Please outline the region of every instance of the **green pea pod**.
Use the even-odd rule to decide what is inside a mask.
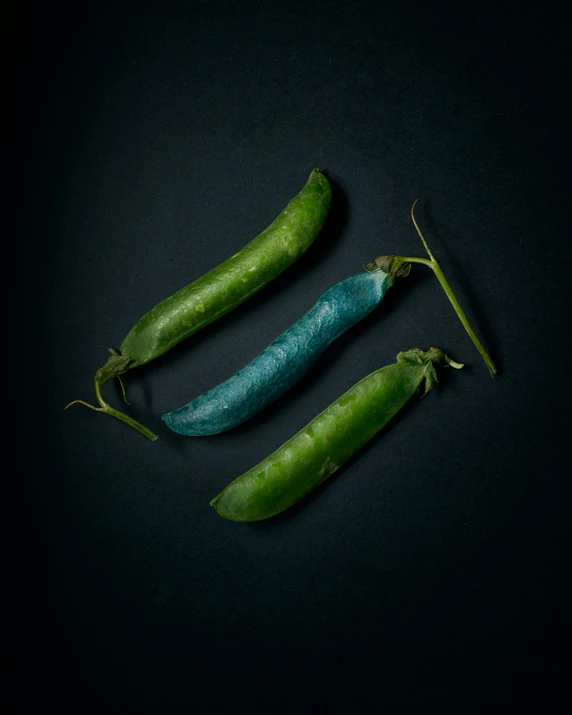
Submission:
[[[377,370],[361,380],[335,401],[292,438],[260,463],[230,483],[211,503],[217,512],[226,519],[238,522],[250,522],[263,520],[280,513],[296,503],[338,469],[394,417],[424,385],[424,395],[437,383],[435,366],[446,365],[459,369],[463,366],[455,362],[439,349],[432,348],[425,352],[417,349],[399,353],[395,363]]]
[[[307,250],[319,233],[326,219],[331,201],[331,188],[327,178],[315,168],[300,193],[292,199],[272,224],[234,255],[201,277],[161,302],[136,322],[128,333],[118,349],[110,348],[111,355],[106,364],[95,373],[95,391],[100,407],[95,407],[78,399],[68,405],[79,403],[117,418],[133,427],[150,439],[156,439],[156,435],[138,422],[111,407],[102,397],[100,387],[111,379],[155,359],[194,333],[228,313],[264,287],[293,263]]]

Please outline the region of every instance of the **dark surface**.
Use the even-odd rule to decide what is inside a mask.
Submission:
[[[557,14],[546,5],[505,13],[474,4],[329,2],[199,2],[32,9],[18,24],[16,134],[5,138],[18,157],[12,180],[19,197],[15,276],[21,283],[17,373],[6,376],[17,393],[17,476],[7,475],[6,515],[13,677],[8,685],[33,709],[50,704],[84,713],[92,705],[155,713],[177,704],[205,714],[243,709],[255,713],[345,713],[432,704],[456,706],[556,702],[569,676],[568,524],[570,511],[569,436],[570,231],[568,211],[569,156],[563,102],[569,83],[561,64],[568,50]],[[132,414],[161,434],[154,444],[110,417],[65,404],[76,397],[93,401],[92,375],[137,319],[159,301],[222,261],[265,227],[303,185],[314,165],[326,172],[335,190],[329,226],[305,256],[256,298],[127,380]],[[433,277],[420,266],[391,290],[381,307],[338,341],[296,388],[254,420],[223,436],[184,439],[167,431],[159,416],[233,374],[302,314],[327,287],[382,253],[424,255],[408,213],[419,196],[418,221],[481,338],[502,370],[493,380]],[[226,483],[257,463],[361,377],[392,360],[400,349],[439,347],[467,366],[459,374],[444,373],[440,388],[402,413],[389,428],[304,502],[274,520],[254,525],[233,524],[218,517],[208,502]],[[107,385],[104,394],[120,407],[118,387]]]

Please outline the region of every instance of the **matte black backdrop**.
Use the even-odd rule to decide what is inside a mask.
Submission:
[[[328,2],[209,2],[33,7],[12,31],[19,38],[17,115],[18,192],[23,201],[15,243],[23,252],[22,335],[8,381],[18,390],[20,475],[6,507],[15,678],[10,684],[31,707],[50,703],[82,713],[94,705],[154,712],[179,704],[205,714],[245,706],[253,713],[350,712],[428,704],[468,706],[552,701],[566,681],[569,614],[564,582],[568,552],[569,476],[566,471],[569,322],[567,156],[563,110],[567,81],[560,63],[566,49],[557,17],[548,6],[504,12],[475,4]],[[501,372],[492,380],[434,278],[421,267],[395,287],[378,310],[339,340],[293,391],[251,422],[222,436],[189,440],[169,433],[159,416],[233,374],[303,313],[327,287],[382,253],[424,254],[408,213],[419,196],[418,221]],[[63,406],[73,398],[93,400],[92,375],[137,319],[160,300],[221,262],[269,224],[304,183],[314,165],[326,172],[335,190],[328,226],[303,258],[253,300],[128,380],[132,413],[161,434],[154,444],[116,421],[78,406],[64,413]],[[219,518],[208,502],[226,483],[262,459],[362,376],[393,360],[399,349],[440,346],[467,366],[410,409],[312,496],[280,517],[254,525],[238,525]],[[119,407],[118,389],[108,385],[106,395]]]

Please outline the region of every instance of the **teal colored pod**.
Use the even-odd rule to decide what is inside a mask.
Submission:
[[[342,280],[324,292],[310,310],[275,340],[246,366],[226,381],[195,398],[185,405],[163,415],[162,420],[174,432],[187,436],[204,436],[223,432],[244,423],[286,392],[306,373],[333,341],[377,307],[397,275],[406,273],[409,267],[399,263],[395,268],[392,257],[379,257],[373,268]]]

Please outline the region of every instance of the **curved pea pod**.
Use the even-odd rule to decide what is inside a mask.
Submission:
[[[99,380],[102,384],[113,377],[155,359],[185,339],[229,312],[260,290],[292,264],[307,250],[319,233],[327,216],[331,200],[331,188],[327,179],[318,169],[314,169],[302,191],[292,199],[271,225],[234,255],[173,295],[165,299],[136,322],[105,366],[98,371]]]
[[[166,414],[161,417],[170,429],[185,436],[203,436],[223,432],[244,423],[291,388],[312,366],[331,343],[378,306],[397,275],[407,275],[410,266],[390,256],[377,258],[375,264],[369,264],[369,270],[347,278],[337,283],[324,292],[311,309],[275,340],[246,366],[226,381],[197,397],[185,405]]]
[[[128,371],[153,360],[198,331],[231,311],[259,291],[291,265],[308,249],[319,233],[326,219],[331,201],[331,188],[327,179],[318,169],[314,169],[302,190],[293,198],[270,226],[227,260],[158,304],[135,323],[118,348],[110,348],[111,356],[103,367],[97,370],[95,377],[95,391],[100,407],[95,407],[80,400],[75,401],[97,410],[111,415],[127,423],[151,439],[157,436],[131,418],[110,407],[102,398],[100,387],[114,377],[119,377]]]
[[[395,363],[377,370],[361,380],[317,416],[311,422],[264,460],[229,484],[211,503],[217,512],[226,519],[238,522],[250,522],[264,520],[282,512],[296,503],[338,469],[390,421],[421,389],[426,393],[437,383],[436,366],[448,365],[458,369],[463,366],[452,360],[440,349],[432,348],[425,352],[415,349],[399,353]]]

